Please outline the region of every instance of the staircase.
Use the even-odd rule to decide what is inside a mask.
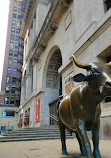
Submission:
[[[56,139],[60,139],[60,134],[58,126],[50,126],[46,127],[32,128],[26,128],[19,130],[17,130],[13,132],[11,132],[7,134],[3,134],[0,138],[0,142],[5,142],[18,141],[22,141],[37,140],[41,140]],[[70,134],[68,134],[67,130],[66,133],[66,138],[71,138],[75,136],[70,136]]]

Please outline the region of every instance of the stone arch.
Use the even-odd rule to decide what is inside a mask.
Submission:
[[[53,46],[55,47],[52,47],[46,59],[45,66],[44,67],[43,80],[43,87],[46,88],[47,86],[46,87],[46,82],[47,78],[46,80],[47,76],[47,72],[50,60],[51,60],[51,58],[54,54],[54,52],[60,52],[61,60],[61,66],[62,64],[62,55],[59,47],[57,46]]]
[[[58,89],[59,87],[60,74],[58,72],[59,67],[62,65],[62,60],[61,53],[59,49],[58,49],[56,50],[55,50],[51,56],[51,57],[48,64],[46,75],[46,88],[49,88]]]
[[[54,124],[57,122],[53,120],[47,115],[50,113],[54,115],[56,115],[56,102],[58,99],[60,94],[61,96],[62,92],[62,78],[60,74],[59,75],[58,70],[62,65],[62,55],[60,50],[58,46],[54,46],[50,51],[47,57],[44,70],[44,85],[45,93],[43,94],[45,98],[45,103],[46,104],[42,105],[46,107],[46,114],[48,118],[45,120],[49,119],[49,121],[46,121],[50,123],[48,124]]]

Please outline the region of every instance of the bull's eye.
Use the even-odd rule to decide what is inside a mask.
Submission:
[[[90,72],[93,73],[96,71],[93,69],[91,69]]]
[[[90,70],[91,73],[95,73],[95,70],[93,69]]]

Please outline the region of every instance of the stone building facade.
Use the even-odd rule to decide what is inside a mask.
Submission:
[[[102,63],[109,62],[111,58],[111,8],[111,0],[81,0],[53,0],[55,1],[47,0],[39,0],[35,1],[30,0],[28,2],[21,34],[24,39],[24,60],[22,70],[22,79],[21,100],[21,104],[19,108],[19,117],[24,116],[28,113],[30,117],[30,126],[38,127],[47,125],[52,124],[50,119],[49,114],[56,115],[55,103],[59,96],[59,95],[68,93],[75,84],[70,81],[71,76],[79,72],[85,73],[85,71],[76,67],[73,63],[71,57],[73,53],[76,56],[78,60],[84,63],[89,63],[95,61],[104,62]],[[106,135],[111,136],[111,125],[110,121],[111,111],[111,105],[110,98],[106,98],[106,100],[102,103],[101,126],[101,134],[103,138],[105,134]]]

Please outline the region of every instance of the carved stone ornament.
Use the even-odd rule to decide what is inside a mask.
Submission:
[[[41,41],[38,45],[39,48],[43,51],[46,49],[47,45],[42,42]]]

